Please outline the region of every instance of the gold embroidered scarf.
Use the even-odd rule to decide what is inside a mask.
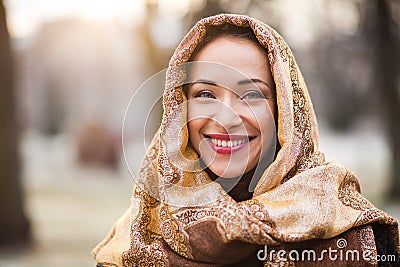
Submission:
[[[109,234],[92,252],[97,262],[105,266],[218,266],[241,260],[253,252],[260,245],[275,245],[317,239],[324,239],[336,236],[351,228],[375,222],[397,227],[397,221],[374,206],[359,193],[359,184],[355,175],[339,164],[325,162],[323,154],[318,151],[319,139],[315,114],[305,83],[291,51],[286,43],[278,33],[264,23],[243,15],[222,14],[203,19],[194,26],[180,44],[171,58],[163,99],[164,114],[161,125],[148,150],[138,173],[130,207],[116,223]],[[268,51],[268,57],[275,83],[278,112],[277,137],[281,148],[272,164],[264,171],[255,189],[252,199],[236,203],[216,182],[212,182],[205,171],[187,172],[178,167],[183,158],[176,155],[177,150],[187,159],[196,160],[198,156],[188,141],[188,132],[186,126],[179,126],[187,118],[184,103],[186,98],[180,83],[184,78],[178,66],[188,61],[193,51],[205,35],[208,26],[228,23],[242,27],[251,27],[260,44]]]

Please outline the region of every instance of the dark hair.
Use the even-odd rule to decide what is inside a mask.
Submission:
[[[217,26],[209,26],[206,31],[206,35],[195,49],[190,57],[189,61],[192,61],[199,51],[203,48],[208,44],[218,37],[228,37],[245,39],[250,41],[262,48],[265,49],[259,42],[253,31],[250,27],[242,27],[234,25],[227,23]]]

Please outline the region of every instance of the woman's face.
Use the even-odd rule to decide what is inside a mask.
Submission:
[[[188,86],[188,123],[190,142],[211,171],[220,177],[229,178],[237,177],[253,169],[266,151],[270,148],[275,136],[275,125],[274,121],[275,111],[275,93],[274,84],[265,50],[247,39],[221,36],[217,38],[208,44],[198,52],[193,61],[200,61],[211,62],[215,64],[195,64],[189,74],[191,82]]]

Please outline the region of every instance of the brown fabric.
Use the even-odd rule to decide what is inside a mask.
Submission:
[[[389,226],[392,232],[394,244],[398,245],[398,225],[395,219],[375,207],[359,193],[359,185],[356,176],[350,171],[337,163],[327,163],[318,148],[319,139],[316,119],[307,88],[291,51],[280,35],[263,23],[247,16],[227,14],[222,14],[199,21],[181,42],[170,61],[163,101],[164,112],[161,125],[143,161],[137,177],[130,208],[115,225],[112,232],[92,252],[97,261],[105,266],[210,266],[227,265],[235,261],[243,260],[261,246],[300,247],[304,244],[318,246],[321,238],[334,241],[347,230],[374,223]],[[251,199],[237,202],[226,193],[218,183],[212,181],[205,170],[185,171],[179,166],[188,166],[187,159],[195,160],[199,157],[188,141],[185,105],[179,105],[187,101],[181,85],[186,75],[179,66],[188,61],[192,52],[202,39],[210,25],[220,25],[225,23],[251,28],[262,46],[267,50],[276,89],[278,112],[278,128],[277,133],[280,149],[273,163],[264,171]],[[356,247],[357,242],[351,230],[348,242]],[[274,263],[266,260],[263,266],[269,266]],[[281,266],[294,263],[280,262]]]
[[[367,246],[367,242],[372,241],[373,239],[372,232],[370,226],[365,227],[359,227],[355,229],[351,229],[343,233],[336,237],[325,240],[320,239],[288,244],[285,247],[286,250],[296,249],[301,255],[306,255],[294,264],[297,266],[343,266],[375,266],[377,262],[369,258],[364,259],[362,253],[364,250],[369,249],[374,257],[377,255],[376,248],[373,243],[367,248],[361,246]],[[370,231],[371,239],[369,240],[359,240],[360,231]],[[308,253],[304,254],[304,251],[315,251],[315,259],[313,255]],[[329,248],[331,248],[331,255],[329,255]],[[346,242],[341,246],[340,242]],[[325,249],[326,252],[322,253]]]

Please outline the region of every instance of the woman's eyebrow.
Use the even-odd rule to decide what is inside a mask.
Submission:
[[[238,85],[242,85],[254,83],[262,83],[268,86],[270,85],[268,83],[256,78],[252,78],[254,79],[248,79],[242,80],[237,83]],[[213,85],[217,86],[218,84],[217,82],[205,79],[199,79],[191,83],[202,83],[206,84]]]
[[[202,83],[212,85],[216,85],[214,86],[219,85],[215,82],[210,80],[202,79],[198,79],[200,80],[197,80],[191,83]]]
[[[238,84],[239,85],[249,84],[254,83],[262,83],[268,86],[269,87],[270,85],[266,82],[263,81],[259,79],[254,78],[252,79],[247,79],[239,81]]]

